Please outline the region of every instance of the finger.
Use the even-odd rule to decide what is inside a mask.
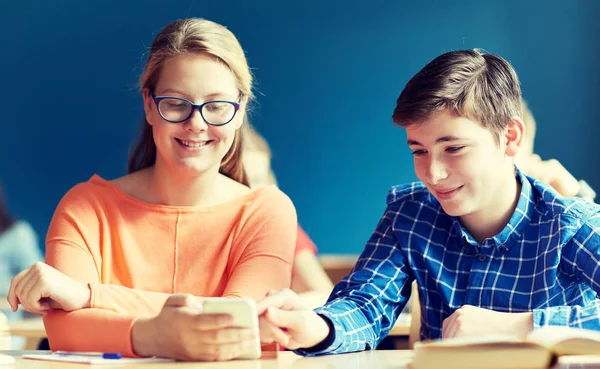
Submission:
[[[447,337],[445,338],[449,338],[449,339],[458,337],[458,335],[460,328],[460,324],[458,320],[454,320],[451,325],[449,325],[447,332]]]
[[[443,330],[442,337],[443,338],[454,338],[456,337],[461,325],[460,320],[462,319],[459,319],[462,314],[462,311],[458,310],[457,310],[448,318],[447,319],[448,321],[445,328],[445,334]]]
[[[37,277],[34,272],[29,272],[24,275],[21,279],[18,284],[15,288],[15,294],[21,304],[25,310],[30,311],[30,302],[28,299],[28,294],[31,288],[34,287],[37,279]]]
[[[256,304],[257,313],[259,316],[264,313],[266,309],[270,306],[275,306],[280,305],[283,299],[281,295],[281,291],[276,291],[272,290],[267,294],[268,295]]]
[[[268,344],[275,342],[279,343],[282,346],[287,347],[288,343],[290,339],[290,336],[280,328],[261,317],[259,320],[259,327],[260,337],[261,343]]]
[[[285,289],[278,292],[268,296],[264,298],[264,299],[257,303],[257,314],[260,315],[264,313],[268,307],[272,306],[281,309],[288,310],[292,310],[300,306],[298,296],[294,292],[288,289]]]
[[[19,298],[27,311],[36,314],[40,314],[41,312],[40,300],[46,297],[50,297],[46,290],[46,287],[43,281],[37,278],[37,276],[34,276],[28,280],[23,288],[22,292],[19,294]]]
[[[14,277],[12,279],[10,285],[9,291],[7,297],[7,301],[8,301],[12,311],[15,312],[18,308],[19,301],[18,297],[16,293],[16,289],[27,272],[28,272],[29,268],[20,272]]]
[[[192,328],[198,331],[208,331],[229,328],[233,322],[233,317],[228,314],[215,314],[195,313],[190,315],[190,323]]]
[[[265,314],[265,318],[270,322],[276,326],[280,328],[290,329],[294,329],[303,328],[301,324],[305,321],[303,317],[304,312],[296,311],[288,311],[270,307]]]
[[[223,344],[240,343],[252,339],[256,338],[257,333],[247,328],[225,328],[223,329],[219,329],[207,331],[203,331],[197,338],[198,342],[208,344]]]
[[[254,340],[249,340],[242,342],[238,343],[226,344],[205,344],[198,347],[202,350],[199,354],[200,359],[206,361],[222,361],[231,360],[242,355],[246,350],[250,349],[255,342]]]
[[[196,309],[202,311],[202,304],[200,300],[194,296],[190,294],[177,294],[175,295],[171,295],[167,300],[164,305],[164,307],[188,307]]]
[[[442,337],[443,339],[448,338],[448,334],[450,327],[453,323],[454,319],[456,318],[456,314],[454,313],[453,313],[443,321],[442,326]]]

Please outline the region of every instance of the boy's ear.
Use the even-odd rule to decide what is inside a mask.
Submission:
[[[525,126],[523,120],[519,117],[515,117],[517,116],[511,118],[506,127],[504,133],[506,141],[505,152],[506,156],[514,157],[519,151],[524,141]]]

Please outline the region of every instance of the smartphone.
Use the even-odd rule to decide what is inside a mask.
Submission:
[[[256,305],[254,301],[250,299],[213,298],[208,298],[203,303],[203,312],[207,314],[227,314],[232,316],[233,320],[232,326],[251,329],[258,332],[258,318],[256,310]],[[258,359],[261,355],[261,349],[260,338],[257,334],[253,347],[238,357],[238,359]]]

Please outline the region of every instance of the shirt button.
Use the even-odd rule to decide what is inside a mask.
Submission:
[[[505,245],[501,245],[500,250],[501,254],[502,253],[506,252],[507,248]]]
[[[482,254],[481,253],[478,257],[479,260],[483,262],[484,261],[488,258],[484,255]]]

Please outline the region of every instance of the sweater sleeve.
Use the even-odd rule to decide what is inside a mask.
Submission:
[[[256,205],[256,209],[248,218],[244,226],[238,246],[232,256],[231,272],[228,284],[224,292],[224,297],[246,297],[258,300],[263,298],[272,289],[281,289],[290,287],[293,256],[296,242],[297,226],[296,210],[289,197],[276,188],[272,196],[266,197]]]
[[[83,184],[77,186],[67,193],[58,206],[49,227],[46,242],[46,263],[74,279],[88,284],[91,291],[91,307],[125,313],[133,313],[137,316],[154,315],[159,312],[169,295],[165,293],[153,292],[129,288],[106,283],[102,270],[103,262],[103,252],[100,247],[101,238],[111,236],[101,232],[100,220],[106,218],[103,208],[94,201],[94,196],[87,194],[94,189],[83,190],[82,187],[89,184]]]
[[[109,284],[102,283],[98,265],[92,253],[85,246],[67,239],[51,239],[47,242],[46,263],[74,279],[88,284],[91,292],[90,306],[94,308],[108,310],[121,313],[133,313],[137,316],[150,316],[158,314],[170,294],[164,293],[147,291]],[[52,222],[49,233],[53,231],[54,221]]]
[[[135,316],[98,309],[85,309],[71,312],[53,311],[44,317],[44,323],[51,350],[110,352],[119,352],[124,356],[135,357],[131,340],[131,330],[135,320]]]
[[[101,209],[77,185],[60,202],[49,227],[47,238],[46,263],[72,278],[89,285],[91,292],[91,308],[67,313],[60,311],[52,312],[43,319],[51,346],[55,350],[97,351],[120,352],[125,355],[133,355],[131,344],[131,330],[135,317],[157,315],[170,294],[138,290],[120,286],[102,283],[102,255],[99,244],[101,235],[100,230]]]

